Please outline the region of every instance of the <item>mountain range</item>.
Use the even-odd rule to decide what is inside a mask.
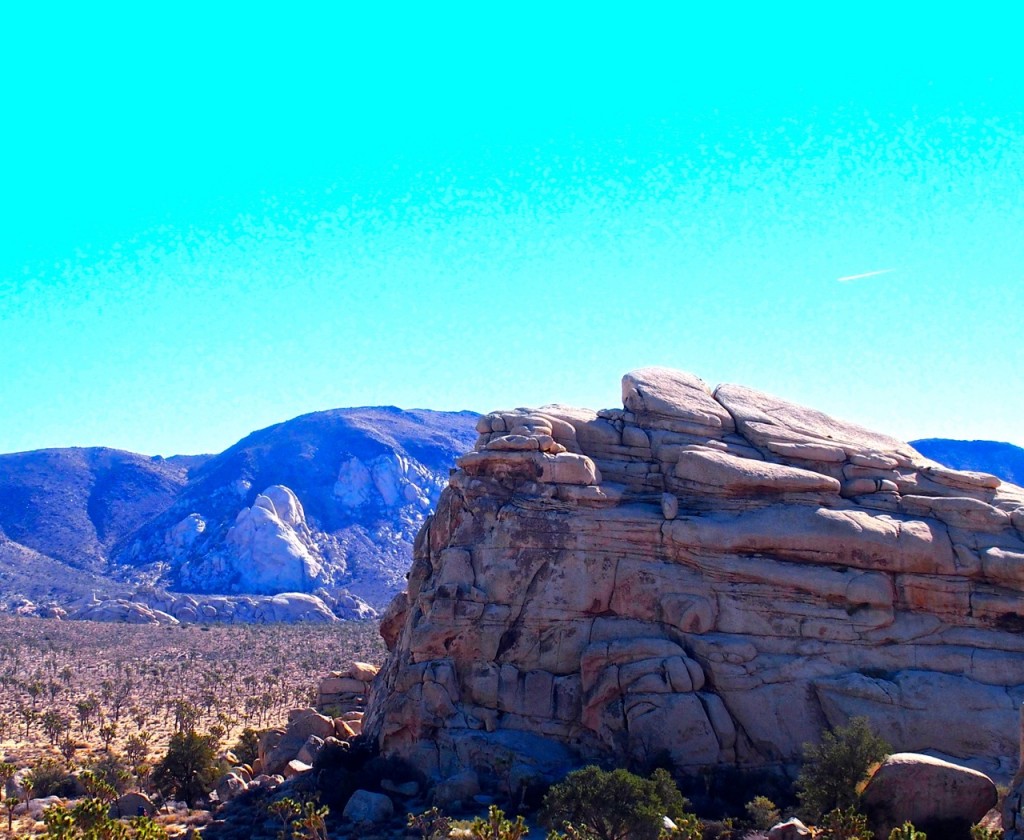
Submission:
[[[168,592],[187,592],[194,596],[271,597],[283,592],[308,593],[324,600],[335,612],[365,614],[383,605],[404,582],[412,541],[445,484],[456,456],[473,446],[477,414],[375,407],[331,410],[304,415],[255,432],[218,455],[151,457],[105,448],[40,450],[0,456],[0,601],[5,609],[31,613],[57,605],[64,609],[112,599],[166,601]],[[203,601],[195,598],[178,609],[194,609]]]
[[[0,455],[0,610],[122,620],[272,620],[371,616],[403,587],[415,535],[434,506],[458,455],[470,449],[476,439],[476,413],[369,407],[314,412],[255,432],[218,455],[151,457],[108,448],[51,449]],[[1008,443],[928,439],[910,442],[925,456],[950,467],[990,473],[1015,484],[1024,484],[1024,449]]]

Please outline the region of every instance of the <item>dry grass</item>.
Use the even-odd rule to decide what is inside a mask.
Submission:
[[[46,756],[81,768],[112,754],[122,758],[142,744],[145,754],[128,763],[136,772],[131,788],[146,787],[147,768],[164,756],[168,741],[183,717],[194,716],[196,730],[214,733],[228,749],[245,727],[263,728],[283,722],[289,709],[312,704],[319,678],[356,660],[381,663],[385,651],[374,622],[330,625],[142,626],[45,620],[0,616],[0,755],[20,768],[32,766]],[[15,837],[27,837],[40,832],[43,824],[24,819],[15,825]],[[0,836],[6,836],[7,815],[0,812]]]

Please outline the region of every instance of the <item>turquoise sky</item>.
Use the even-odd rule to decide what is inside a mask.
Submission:
[[[220,450],[250,431],[309,411],[355,404],[486,410],[558,401],[600,407],[619,404],[618,379],[629,368],[653,363],[691,370],[710,382],[745,383],[906,438],[932,436],[1023,441],[1024,103],[1019,54],[1020,13],[973,5],[965,19],[860,4],[701,12],[678,3],[631,9],[590,4],[554,12],[545,5],[429,7],[392,5],[372,14],[303,4],[211,10],[180,4],[5,14],[0,24],[2,215],[0,227],[0,451],[102,444],[156,455]]]

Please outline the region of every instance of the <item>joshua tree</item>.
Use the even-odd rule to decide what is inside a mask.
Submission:
[[[117,734],[117,727],[116,723],[111,722],[100,727],[99,734],[104,743],[105,748],[109,750],[111,743]]]

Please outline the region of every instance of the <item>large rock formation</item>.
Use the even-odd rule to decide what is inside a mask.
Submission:
[[[896,749],[947,756],[1005,778],[1016,765],[1017,709],[1024,697],[1024,491],[987,474],[956,472],[930,461],[900,441],[742,386],[722,385],[712,392],[694,375],[650,367],[622,379],[623,409],[596,412],[559,406],[492,413],[480,419],[475,450],[461,457],[435,512],[417,536],[408,587],[390,606],[381,627],[391,653],[374,689],[363,730],[377,738],[385,754],[404,757],[436,781],[469,766],[487,777],[556,774],[573,764],[603,758],[640,767],[667,759],[682,770],[725,764],[753,767],[792,763],[822,729],[864,714]]]

